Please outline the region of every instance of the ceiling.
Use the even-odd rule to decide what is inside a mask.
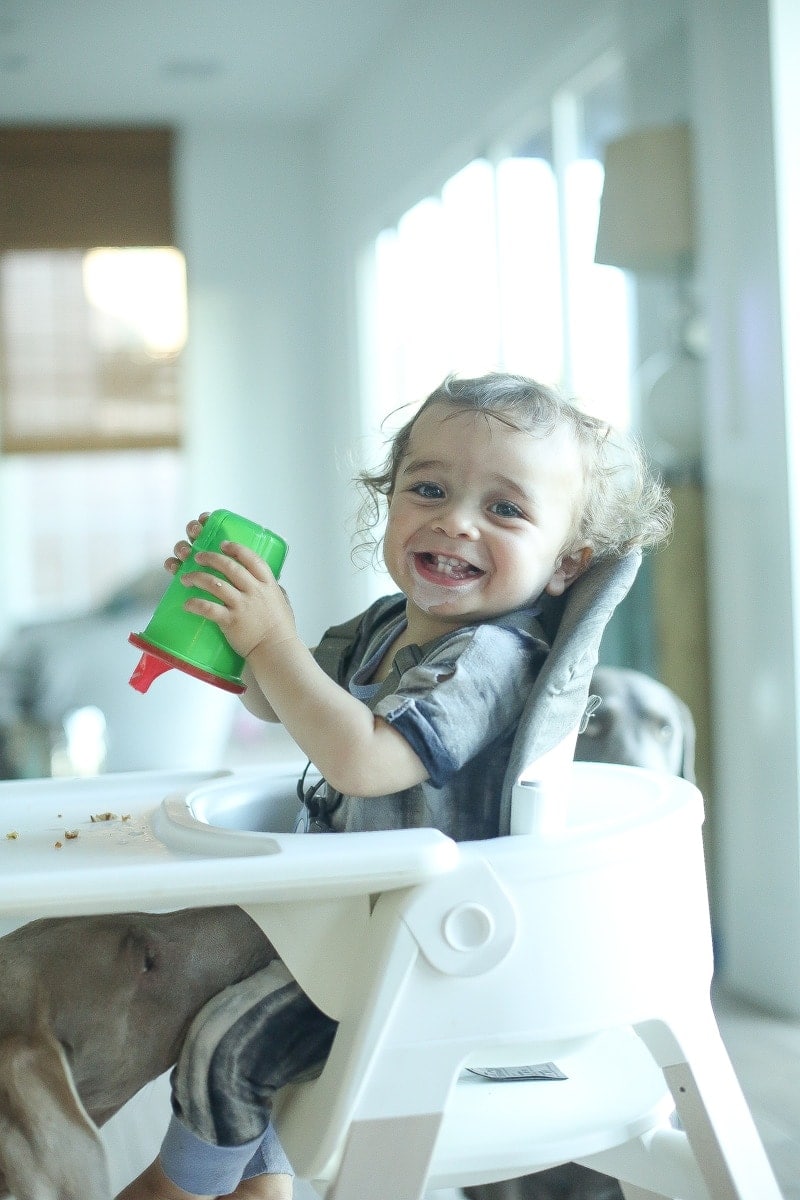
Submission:
[[[272,119],[280,121],[310,121],[324,114],[368,59],[389,43],[419,0],[93,0],[0,0],[0,123],[180,123],[197,119]]]

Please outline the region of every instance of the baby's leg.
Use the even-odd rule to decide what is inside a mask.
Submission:
[[[158,1159],[119,1196],[117,1200],[191,1200],[229,1195],[239,1200],[288,1200],[292,1196],[291,1167],[268,1122],[275,1090],[321,1065],[329,1051],[337,1024],[314,1006],[279,960],[209,1000],[191,1024],[172,1078],[174,1115]]]
[[[213,1197],[202,1197],[185,1191],[168,1178],[161,1167],[160,1162],[157,1158],[143,1173],[120,1193],[117,1200],[213,1200]],[[234,1200],[293,1200],[293,1177],[286,1174],[272,1174],[243,1180],[233,1192],[228,1194]]]
[[[180,1123],[197,1139],[214,1146],[232,1148],[251,1143],[263,1157],[260,1163],[257,1153],[247,1175],[282,1169],[280,1146],[262,1138],[269,1119],[275,1092],[287,1082],[301,1078],[326,1061],[337,1023],[320,1011],[300,988],[281,961],[276,959],[269,966],[218,994],[208,1002],[192,1022],[172,1078],[173,1110]],[[196,1155],[197,1148],[190,1141],[188,1150]]]

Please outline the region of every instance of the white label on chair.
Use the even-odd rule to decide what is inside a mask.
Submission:
[[[550,1080],[564,1080],[568,1078],[554,1062],[514,1067],[482,1068],[466,1068],[469,1072],[493,1081]]]

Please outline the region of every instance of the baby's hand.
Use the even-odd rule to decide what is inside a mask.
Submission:
[[[188,522],[186,530],[188,540],[181,540],[175,544],[173,555],[167,558],[164,563],[164,567],[172,574],[176,573],[182,562],[186,560],[191,552],[192,547],[191,543],[199,536],[204,525],[210,516],[210,512],[203,512],[195,519]]]
[[[201,569],[187,572],[181,578],[185,585],[199,588],[215,598],[191,597],[185,603],[185,610],[215,622],[219,626],[233,650],[245,659],[266,640],[273,644],[297,638],[295,622],[289,602],[268,566],[255,552],[237,543],[226,541],[221,544],[220,552],[204,551],[196,553],[195,562]],[[188,537],[196,537],[203,522],[203,516],[198,522],[187,525]],[[175,548],[177,561],[182,561],[186,556],[182,549],[189,543],[178,543]],[[204,567],[219,571],[225,578],[220,578],[205,571]]]

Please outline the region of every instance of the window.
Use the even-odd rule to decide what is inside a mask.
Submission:
[[[476,158],[445,183],[438,195],[425,198],[377,238],[370,263],[370,339],[366,394],[375,398],[370,425],[409,404],[416,404],[451,371],[464,376],[499,369],[530,375],[547,384],[560,386],[589,410],[626,427],[631,421],[629,307],[628,282],[623,272],[593,262],[602,181],[602,147],[621,125],[620,71],[611,56],[553,96],[548,124]]]
[[[4,453],[121,448],[178,445],[180,432],[178,362],[186,337],[185,269],[182,254],[171,248],[99,248],[90,250],[15,251],[0,256],[0,394],[3,403],[0,436]]]
[[[175,449],[57,454],[13,455],[4,461],[2,476],[2,509],[5,514],[4,547],[8,562],[13,564],[4,577],[3,602],[7,618],[12,626],[80,612],[103,600],[118,587],[162,563],[184,521],[181,505],[182,460]]]
[[[13,569],[6,574],[1,615],[7,626],[69,614],[92,606],[135,576],[158,565],[181,523],[179,510],[182,479],[180,369],[187,329],[185,263],[173,245],[170,185],[171,138],[168,130],[5,129],[0,132],[0,499],[4,521],[4,543]]]
[[[4,603],[13,622],[49,617],[91,606],[127,577],[156,564],[174,539],[181,481],[179,363],[186,336],[185,268],[182,256],[172,248],[99,248],[87,251],[15,251],[0,256],[0,394],[2,401],[3,496],[7,513],[18,514],[25,532],[15,549],[16,570],[7,584]]]

